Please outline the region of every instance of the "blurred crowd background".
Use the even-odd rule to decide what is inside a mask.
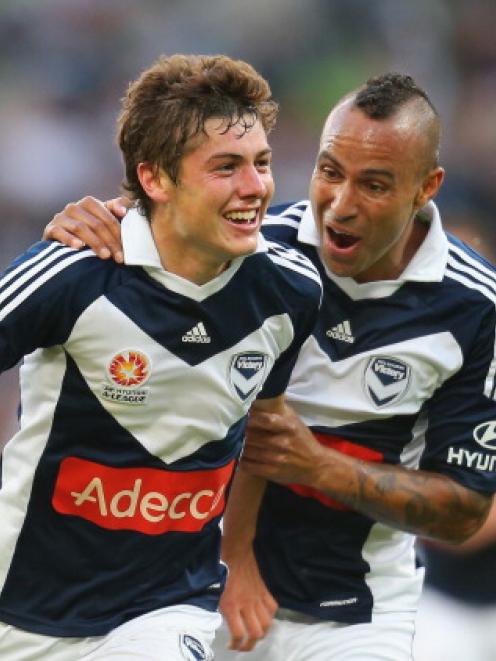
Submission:
[[[441,160],[447,171],[447,179],[438,199],[446,225],[494,262],[496,255],[496,235],[492,224],[496,198],[496,0],[209,0],[0,0],[0,210],[3,228],[0,243],[0,271],[26,246],[38,239],[46,222],[68,202],[89,193],[106,198],[119,192],[122,165],[114,139],[114,127],[120,99],[129,81],[163,52],[225,53],[248,61],[267,77],[282,108],[278,125],[271,137],[275,160],[276,202],[306,197],[322,122],[333,102],[372,75],[391,70],[412,74],[428,92],[443,117],[444,133]],[[10,436],[16,425],[17,386],[15,369],[0,379],[0,444]],[[475,651],[463,661],[496,660],[496,644],[487,657],[477,656]]]
[[[282,108],[279,123],[271,139],[275,152],[276,202],[305,197],[323,119],[334,101],[370,76],[388,70],[408,71],[428,90],[443,117],[445,130],[442,160],[449,174],[440,199],[446,219],[459,226],[489,227],[496,199],[495,173],[496,165],[496,0],[248,0],[0,0],[0,151],[3,165],[0,171],[0,206],[4,230],[0,247],[1,268],[24,246],[38,238],[41,228],[62,205],[89,192],[102,196],[114,195],[121,181],[121,162],[114,140],[114,124],[121,97],[129,81],[160,54],[177,52],[222,53],[248,60],[267,77]],[[478,243],[485,251],[495,240],[492,232]]]

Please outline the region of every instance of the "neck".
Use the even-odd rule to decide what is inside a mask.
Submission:
[[[154,222],[152,217],[151,229],[155,244],[157,248],[163,268],[169,272],[179,276],[198,285],[203,285],[218,276],[229,267],[231,261],[222,261],[212,256],[207,255],[190,245],[186,245],[169,230],[167,224]]]
[[[428,232],[430,225],[422,220],[416,215],[413,220],[411,232],[407,240],[403,253],[403,257],[398,275],[399,276],[411,261],[423,242]]]

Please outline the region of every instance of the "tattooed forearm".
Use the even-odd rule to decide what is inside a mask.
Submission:
[[[396,466],[366,462],[333,453],[332,467],[323,465],[319,467],[320,475],[328,474],[319,480],[325,492],[356,510],[374,519],[409,532],[451,543],[460,543],[476,532],[487,517],[491,502],[491,497],[466,488],[446,476],[429,472],[411,470]]]

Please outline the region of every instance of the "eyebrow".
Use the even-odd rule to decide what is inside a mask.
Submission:
[[[239,153],[221,152],[222,153],[215,154],[209,157],[208,162],[217,160],[228,159],[242,160],[243,156]],[[256,154],[256,158],[263,156],[272,154],[272,148],[268,148],[263,150],[262,150]]]
[[[372,176],[382,176],[387,178],[392,181],[395,179],[394,174],[388,170],[379,168],[368,168],[360,172],[361,175]],[[323,150],[318,154],[318,161],[326,160],[331,162],[335,165],[340,169],[343,169],[341,165],[338,160],[332,157],[327,151]]]

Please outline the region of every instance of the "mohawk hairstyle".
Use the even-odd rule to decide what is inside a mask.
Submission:
[[[359,108],[368,116],[373,119],[385,119],[393,115],[399,108],[412,99],[421,98],[428,104],[436,117],[438,117],[438,112],[425,91],[417,85],[411,76],[392,72],[375,77],[369,79],[363,87],[358,90],[354,100],[354,105]]]

